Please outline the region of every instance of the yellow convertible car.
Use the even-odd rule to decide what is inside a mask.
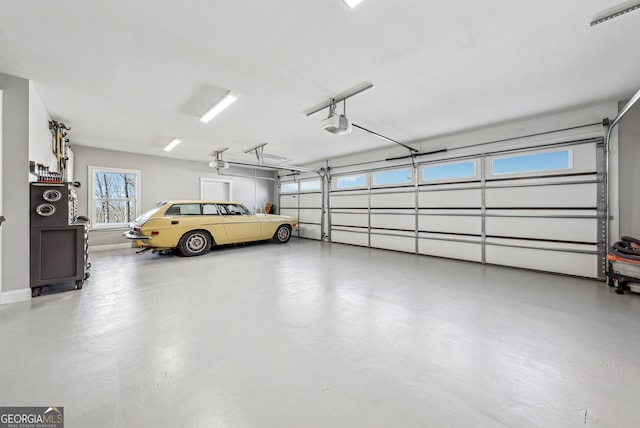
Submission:
[[[184,256],[195,256],[205,254],[215,245],[233,244],[273,239],[276,243],[285,243],[289,241],[292,231],[297,225],[297,219],[287,216],[264,214],[253,214],[240,203],[212,201],[168,201],[160,202],[137,218],[130,225],[131,230],[123,234],[126,238],[138,241],[139,246],[160,251],[178,248]]]

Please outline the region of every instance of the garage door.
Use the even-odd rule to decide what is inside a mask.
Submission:
[[[484,199],[485,211],[485,259],[487,263],[499,264],[590,277],[604,277],[603,254],[599,254],[599,244],[604,242],[604,218],[601,211],[604,206],[604,161],[603,144],[599,142],[531,152],[516,153],[485,158],[486,183]]]
[[[298,219],[299,223],[298,230],[294,232],[294,236],[311,239],[321,240],[322,236],[322,227],[323,183],[320,178],[307,178],[294,181],[282,181],[280,187],[280,213],[284,215],[288,215]]]
[[[604,215],[604,145],[602,139],[593,139],[529,149],[521,149],[408,166],[341,174],[333,177],[330,196],[330,241],[364,246],[595,278],[604,278],[604,231],[606,226]]]

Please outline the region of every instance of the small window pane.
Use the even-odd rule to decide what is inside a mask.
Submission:
[[[412,183],[412,173],[410,168],[403,169],[384,171],[375,172],[372,174],[373,178],[373,185],[377,185],[379,186],[383,185],[402,184],[408,184]]]
[[[203,208],[202,206],[204,216],[205,215],[217,215],[218,213],[217,206],[213,204],[203,204]]]
[[[568,169],[570,165],[569,156],[569,150],[558,151],[532,154],[522,155],[493,159],[492,164],[492,174],[503,174],[527,172],[555,170],[562,169]]]
[[[166,216],[176,215],[180,215],[181,213],[180,206],[178,205],[173,205],[166,210],[165,213]]]
[[[150,209],[145,212],[140,216],[134,220],[135,222],[140,223],[144,223],[161,208],[167,203],[165,202],[158,202],[157,204]]]
[[[95,202],[95,214],[96,218],[95,220],[97,224],[122,223],[130,223],[135,217],[135,202],[131,200],[115,200],[97,199]]]
[[[298,191],[298,183],[296,182],[287,182],[281,184],[281,193],[297,193]]]
[[[200,215],[201,211],[200,204],[177,204],[168,209],[165,214],[170,214],[191,215]]]
[[[430,181],[450,179],[467,178],[476,176],[475,169],[475,161],[467,161],[469,162],[449,163],[450,164],[423,166],[422,171],[422,177],[423,181]]]
[[[234,204],[236,205],[232,205],[232,206],[236,213],[238,213],[242,215],[250,215],[251,213],[244,205],[238,204]]]
[[[249,215],[250,213],[243,205],[237,204],[227,204],[225,205],[221,205],[219,206],[221,211],[223,215]]]
[[[300,181],[300,192],[311,191],[320,191],[321,189],[321,182],[318,178],[317,180],[310,180]]]
[[[337,180],[336,185],[338,189],[358,187],[366,187],[367,183],[365,174],[360,174],[362,175],[358,175],[346,176],[338,177]]]
[[[126,199],[135,197],[135,174],[111,172],[100,171],[96,171],[94,179],[96,184],[94,191],[97,198],[118,199]]]

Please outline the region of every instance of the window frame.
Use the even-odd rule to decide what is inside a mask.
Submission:
[[[88,168],[88,174],[90,185],[88,189],[88,211],[91,222],[91,229],[103,230],[127,228],[130,222],[114,223],[97,223],[96,203],[97,199],[95,195],[96,177],[96,173],[101,172],[121,174],[131,174],[135,176],[135,184],[134,182],[135,194],[134,199],[135,212],[132,217],[132,221],[143,213],[141,209],[141,170],[136,170],[123,168],[103,167],[90,165]],[[114,200],[125,200],[121,198],[114,198]]]
[[[570,171],[574,169],[573,160],[573,147],[567,147],[565,148],[555,148],[543,150],[526,151],[494,156],[487,158],[487,176],[491,178],[506,178],[513,177],[540,176],[556,174],[561,171]],[[493,170],[495,160],[499,160],[511,158],[515,158],[529,156],[542,155],[548,153],[559,153],[562,152],[566,152],[568,158],[567,162],[568,166],[565,168],[543,169],[536,169],[524,171],[512,172],[501,172],[495,173]]]
[[[389,168],[386,169],[376,170],[370,172],[371,178],[371,188],[382,188],[404,186],[409,186],[414,185],[415,181],[414,172],[414,168],[410,166],[405,167]],[[409,181],[403,182],[398,182],[382,184],[376,184],[375,179],[376,175],[380,173],[391,173],[405,171],[405,170],[409,172]]]
[[[479,176],[478,159],[470,159],[468,160],[457,160],[436,162],[418,165],[419,184],[425,184],[450,183],[479,180]],[[455,177],[435,179],[425,179],[424,174],[424,169],[430,167],[436,167],[461,164],[467,164],[472,162],[474,169],[474,175]]]
[[[179,203],[174,203],[164,212],[164,216],[190,216],[203,215],[203,203],[193,203],[177,202]],[[198,213],[173,213],[169,212],[172,208],[176,207],[180,207],[182,206],[198,206]]]
[[[370,176],[370,172],[362,172],[358,173],[349,173],[338,175],[332,177],[332,184],[333,190],[339,191],[352,190],[360,190],[369,188]],[[357,177],[359,176],[363,176],[366,182],[362,185],[359,185],[344,187],[339,186],[340,179],[351,177]]]
[[[255,214],[249,210],[243,204],[239,203],[217,203],[218,211],[221,216],[233,216],[237,215],[246,216],[251,216]],[[237,207],[239,212],[230,211],[229,207]]]
[[[295,194],[299,193],[299,185],[298,181],[286,181],[280,183],[280,188],[279,190],[280,194]],[[286,185],[290,185],[294,183],[296,188],[295,191],[285,191],[284,188]]]
[[[317,193],[322,191],[322,180],[319,178],[312,178],[314,179],[310,179],[300,180],[298,182],[298,193]],[[316,189],[303,189],[303,183],[310,183],[312,182],[317,182],[318,184],[318,188]]]
[[[206,216],[219,216],[221,215],[220,208],[219,204],[217,203],[205,202],[200,204],[201,215]],[[205,206],[211,206],[215,207],[215,213],[205,213]]]

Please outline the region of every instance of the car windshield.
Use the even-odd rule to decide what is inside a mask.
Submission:
[[[161,201],[163,202],[159,202],[150,209],[145,212],[139,216],[134,220],[132,224],[140,223],[144,223],[161,208],[168,202],[165,201]]]

